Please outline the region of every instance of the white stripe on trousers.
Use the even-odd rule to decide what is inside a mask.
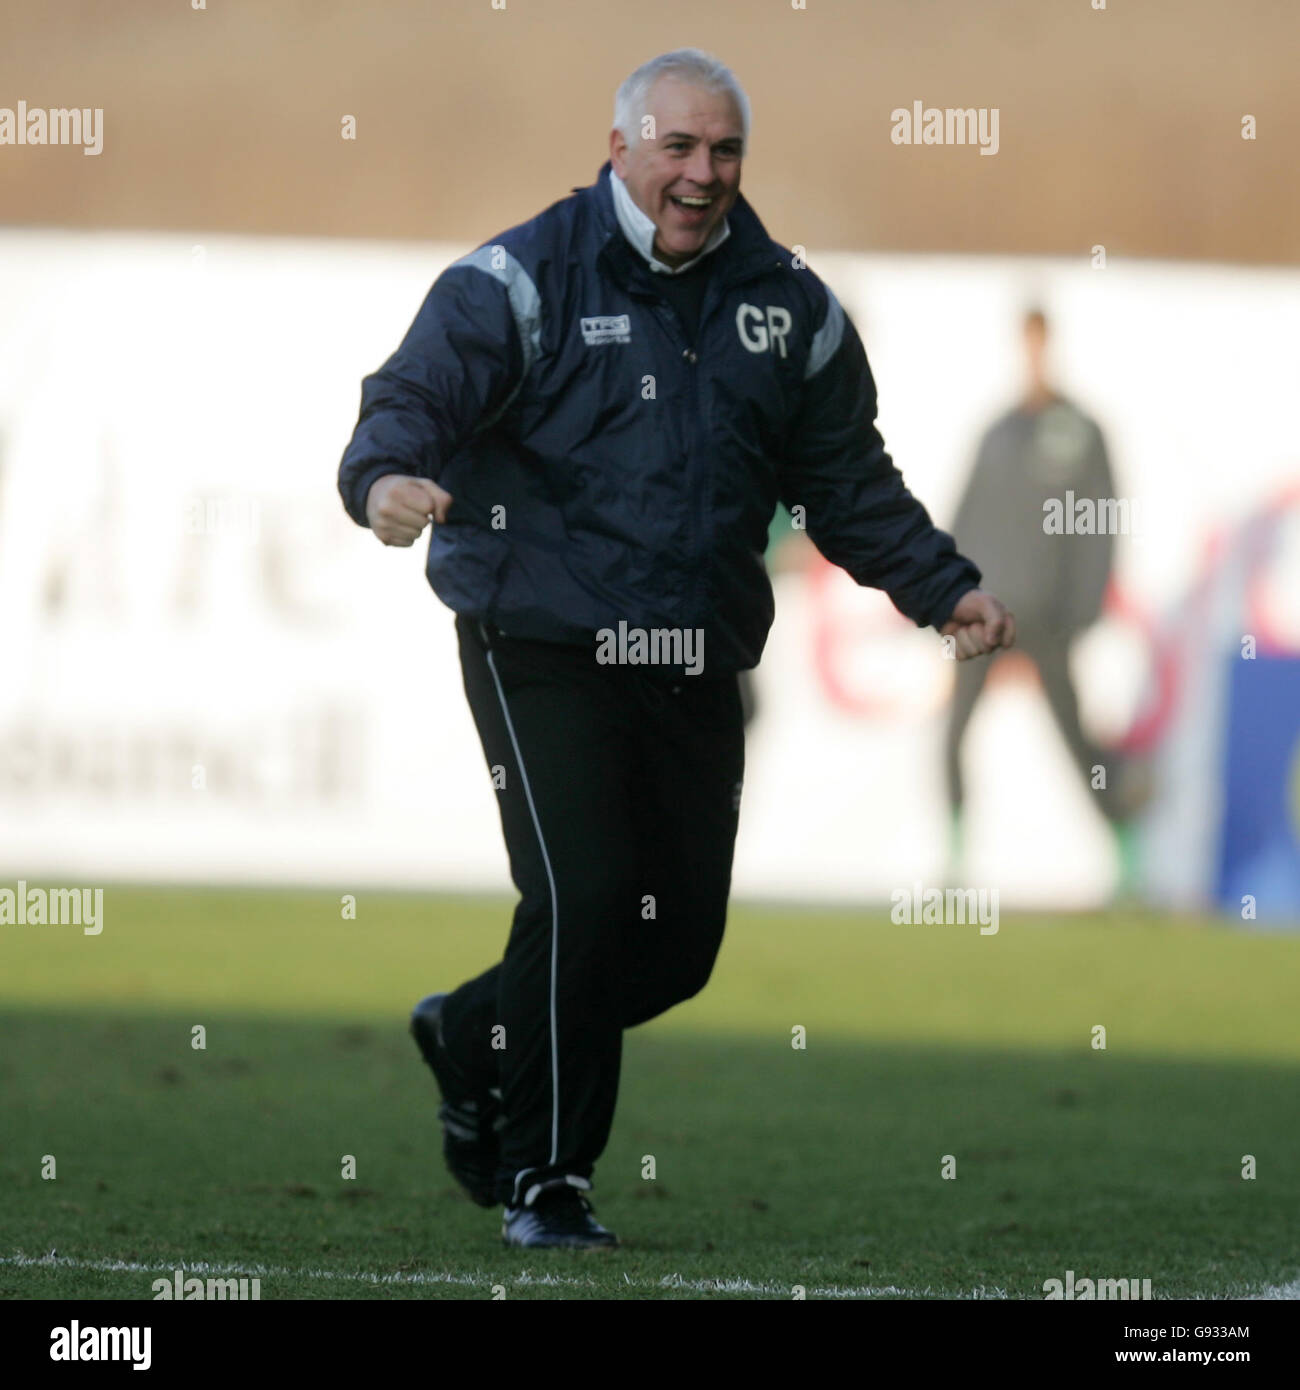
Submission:
[[[558,907],[556,887],[553,873],[520,749],[491,650],[489,645],[486,659],[493,678],[511,742],[519,768],[532,820],[548,878],[552,907],[552,927],[550,997],[549,1002],[551,1043],[553,1108],[552,1121],[552,1148],[548,1163],[554,1166],[558,1157],[558,1124],[559,1114],[558,1091],[558,1042],[556,1028],[557,949],[558,943]],[[526,1169],[516,1174],[514,1197],[519,1197],[519,1179],[536,1169]]]

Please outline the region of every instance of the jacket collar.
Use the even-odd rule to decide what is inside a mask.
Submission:
[[[603,176],[609,183],[613,208],[621,230],[627,239],[641,255],[652,272],[669,275],[678,275],[693,266],[718,247],[730,234],[730,226],[726,219],[714,230],[698,255],[679,266],[673,267],[658,259],[654,252],[655,222],[637,206],[623,181],[611,168]]]
[[[779,249],[772,242],[756,213],[740,192],[728,215],[726,235],[719,236],[712,253],[718,271],[729,284],[749,277],[784,263],[778,259]],[[595,214],[597,262],[620,283],[625,283],[638,263],[643,267],[646,263],[640,251],[635,251],[622,229],[615,207],[611,180],[612,164],[607,160],[591,186],[574,190],[586,196]]]

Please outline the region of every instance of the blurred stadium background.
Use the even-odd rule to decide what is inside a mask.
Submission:
[[[886,601],[819,563],[779,569],[776,626],[758,676],[729,942],[709,991],[630,1041],[621,1137],[608,1158],[611,1224],[632,1226],[641,1152],[678,1153],[677,1195],[717,1191],[720,1254],[691,1249],[694,1297],[728,1273],[764,1292],[799,1276],[848,1291],[1033,1293],[1067,1268],[1146,1274],[1181,1292],[1239,1292],[1294,1280],[1294,1179],[1300,845],[1300,455],[1294,434],[1300,289],[1294,64],[1300,17],[1289,4],[834,3],[619,9],[597,4],[221,3],[202,9],[129,0],[25,8],[0,20],[0,105],[103,107],[104,150],[0,146],[0,882],[107,887],[104,933],[0,925],[0,999],[10,1113],[0,1170],[20,1199],[0,1213],[0,1292],[126,1294],[113,1260],[260,1259],[274,1266],[456,1268],[459,1246],[409,1216],[433,1194],[473,1270],[489,1231],[456,1204],[436,1166],[431,1108],[401,1023],[415,997],[485,965],[505,941],[509,886],[492,793],[460,687],[451,622],[422,579],[423,551],[387,552],[344,517],[334,480],[365,376],[390,354],[443,266],[594,177],[603,161],[614,86],[645,57],[688,42],[719,54],[747,85],[755,120],[743,189],[777,240],[801,246],[859,325],[878,381],[884,438],[913,490],[950,525],[981,432],[1021,391],[1018,315],[1032,302],[1050,314],[1053,376],[1105,429],[1119,495],[1141,503],[1141,532],[1120,537],[1104,615],[1072,654],[1086,725],[1105,744],[1142,755],[1153,779],[1123,897],[1116,844],[1071,766],[1028,666],[1006,661],[971,723],[966,884],[998,888],[1008,919],[996,937],[889,923],[890,892],[943,881],[948,835],[941,746],[952,671]],[[784,1067],[795,1022],[841,1046],[811,1101],[793,1080],[759,1119],[740,1099],[678,1113],[679,1090],[713,1069]],[[999,108],[1000,150],[891,144],[890,111],[913,105]],[[819,1235],[755,1222],[705,1160],[719,1150],[769,1206],[806,1201],[800,1171],[821,1190]],[[334,1155],[365,1145],[385,1173],[382,1221],[348,1198]],[[939,1156],[965,1143],[988,1187],[931,1212]],[[643,1294],[684,1269],[671,1222],[644,1260]],[[226,1018],[225,1072],[188,1045],[190,1025]],[[1273,1154],[1268,1194],[1242,1199],[1241,1155]],[[194,1200],[156,1211],[158,1183],[197,1171]],[[71,1159],[57,1185],[40,1181],[39,1158],[63,1144]],[[203,1145],[218,1121],[231,1136],[233,1175]],[[782,1104],[818,1137],[811,1157],[784,1130]],[[888,1217],[847,1193],[899,1187]],[[28,1266],[51,1246],[81,1250],[80,1265]],[[867,1076],[873,1117],[836,1108]],[[1089,1029],[1113,1028],[1102,1081]],[[357,921],[339,921],[339,895],[358,895]],[[1038,1206],[1008,1218],[1004,1191]],[[310,1218],[295,1187],[323,1196]]]

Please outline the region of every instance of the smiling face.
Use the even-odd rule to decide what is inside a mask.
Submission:
[[[631,147],[618,129],[611,131],[610,154],[613,170],[623,179],[634,202],[656,224],[655,255],[674,268],[698,255],[715,229],[723,222],[738,196],[743,152],[742,116],[731,95],[664,76],[651,88],[645,113],[654,117],[655,140],[640,140]]]

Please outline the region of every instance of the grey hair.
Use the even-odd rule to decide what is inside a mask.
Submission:
[[[719,60],[696,48],[684,48],[659,55],[636,69],[620,86],[615,96],[614,127],[620,131],[630,146],[637,146],[641,137],[641,125],[651,89],[660,78],[670,76],[715,92],[725,92],[733,98],[741,115],[744,151],[748,152],[751,117],[749,100],[738,80],[728,67]]]

